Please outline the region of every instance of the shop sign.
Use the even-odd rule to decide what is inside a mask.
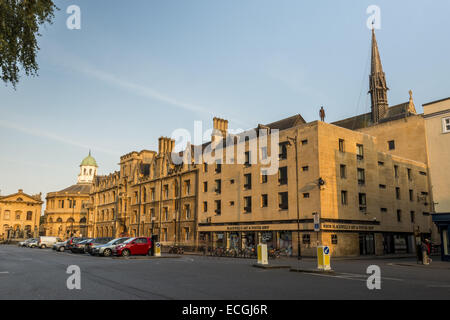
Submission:
[[[228,226],[227,229],[229,231],[252,231],[265,230],[269,230],[269,226]]]
[[[350,231],[373,231],[375,226],[365,225],[343,224],[330,223],[323,223],[322,226],[323,229],[341,230]]]

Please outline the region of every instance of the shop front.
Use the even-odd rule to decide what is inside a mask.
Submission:
[[[256,248],[259,243],[263,243],[266,244],[269,250],[279,250],[287,255],[292,255],[292,236],[294,231],[288,229],[293,229],[295,225],[289,226],[284,230],[277,230],[276,225],[261,226],[249,225],[251,226],[244,225],[240,226],[219,226],[200,227],[199,234],[199,239],[198,243],[200,247],[205,247],[209,252],[217,248],[230,249],[247,249]]]
[[[433,214],[432,217],[433,222],[435,223],[438,228],[440,234],[441,242],[441,253],[442,261],[450,261],[450,213],[442,213],[438,214]]]

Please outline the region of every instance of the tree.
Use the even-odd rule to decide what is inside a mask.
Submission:
[[[19,81],[19,75],[21,68],[27,76],[37,76],[39,67],[36,61],[37,52],[40,49],[36,38],[42,35],[39,32],[40,26],[46,23],[52,24],[54,16],[54,11],[59,9],[54,4],[52,0],[0,0],[0,54],[1,78],[5,84],[11,83],[14,89]]]

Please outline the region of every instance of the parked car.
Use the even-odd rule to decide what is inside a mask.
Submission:
[[[114,248],[118,245],[124,242],[129,239],[131,239],[128,237],[122,237],[124,238],[120,238],[114,239],[107,243],[102,245],[93,246],[90,253],[93,255],[96,255],[108,257],[112,255],[113,251]]]
[[[72,253],[85,253],[85,247],[89,241],[92,241],[92,239],[87,239],[78,242],[72,245],[70,249]]]
[[[113,254],[119,256],[124,256],[124,257],[132,255],[151,255],[152,242],[151,238],[145,237],[133,237],[116,246],[113,250]]]
[[[115,238],[109,237],[99,237],[101,238],[96,238],[91,241],[88,242],[85,247],[85,252],[90,253],[91,253],[91,251],[92,247],[105,244],[109,242]]]
[[[59,242],[55,243],[52,247],[53,250],[60,251],[60,252],[64,251],[68,242],[68,240],[61,242]]]
[[[49,236],[41,236],[38,240],[38,244],[37,246],[42,249],[49,247],[51,247],[57,242],[61,242],[61,239],[57,237]]]
[[[67,240],[67,244],[65,246],[65,250],[71,250],[72,247],[77,243],[88,239],[89,238],[76,237],[72,237]]]
[[[25,245],[27,246],[25,247],[34,248],[38,246],[38,242],[39,240],[40,239],[36,238],[34,239],[33,239]]]
[[[33,241],[37,240],[37,238],[31,238],[27,239],[18,243],[18,246],[21,247],[27,247],[27,244]]]

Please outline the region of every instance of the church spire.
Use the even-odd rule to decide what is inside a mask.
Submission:
[[[372,122],[377,123],[385,116],[388,110],[388,106],[387,91],[389,90],[386,84],[385,74],[383,70],[378,47],[376,38],[374,28],[372,28],[372,44],[371,67],[371,73],[369,77],[370,90],[371,98]]]

